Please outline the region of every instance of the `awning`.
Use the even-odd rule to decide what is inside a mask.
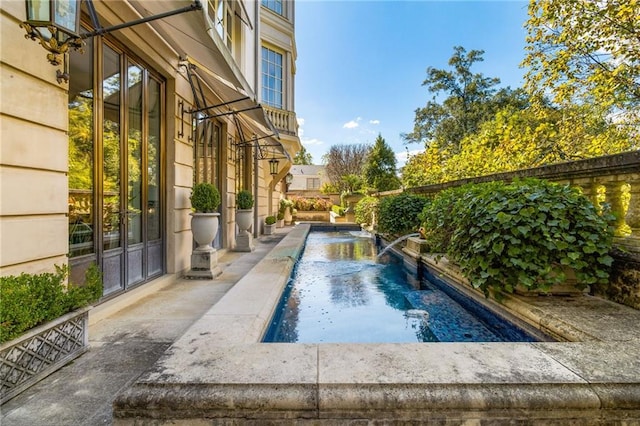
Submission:
[[[285,157],[291,159],[278,140],[279,134],[259,104],[255,101],[256,96],[232,57],[207,15],[208,2],[202,1],[203,9],[173,16],[148,23],[181,55],[181,65],[190,65],[190,70],[194,72],[203,83],[220,99],[219,103],[208,102],[204,105],[198,105],[198,109],[208,108],[205,114],[211,117],[223,115],[233,115],[235,123],[243,125],[248,132],[241,129],[239,131],[244,137],[243,143],[249,144],[253,141],[263,147],[273,147]],[[131,1],[132,6],[143,16],[153,15],[190,5],[190,0],[167,0],[165,1]],[[241,0],[237,0],[241,3],[242,13],[247,15]]]

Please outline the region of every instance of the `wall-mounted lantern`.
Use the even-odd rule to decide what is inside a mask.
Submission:
[[[79,35],[80,23],[80,0],[26,0],[27,20],[20,25],[27,31],[25,38],[30,38],[37,41],[49,52],[47,58],[52,65],[57,66],[62,64],[64,60],[63,55],[68,52],[69,48],[80,49],[84,43]],[[59,75],[59,79],[64,78]]]
[[[289,185],[292,183],[293,179],[293,175],[290,173],[288,173],[285,177],[285,182],[288,186]]]
[[[271,158],[269,161],[269,166],[270,174],[273,176],[277,175],[279,170],[279,160],[275,158]]]

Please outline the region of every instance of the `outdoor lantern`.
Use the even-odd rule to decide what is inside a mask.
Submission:
[[[83,43],[79,35],[80,21],[80,0],[26,0],[27,20],[21,24],[28,34],[24,36],[38,41],[49,53],[47,58],[51,64],[56,66],[63,63],[61,56],[68,52],[70,47],[80,49]]]
[[[277,175],[278,173],[279,167],[278,169],[279,164],[279,160],[275,159],[277,158],[273,158],[269,160],[269,164],[270,174],[273,175]]]
[[[292,183],[293,179],[293,175],[290,173],[288,173],[285,177],[285,182],[288,186],[289,185]]]

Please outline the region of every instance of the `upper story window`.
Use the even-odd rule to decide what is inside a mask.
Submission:
[[[283,110],[283,55],[266,47],[262,47],[262,102],[269,106]]]
[[[233,48],[234,22],[234,14],[231,1],[222,0],[208,0],[209,7],[208,8],[208,13],[210,18],[213,22],[216,30],[227,47],[230,52],[234,53]]]
[[[278,14],[283,15],[283,1],[281,0],[262,0],[261,2],[263,6],[267,7],[269,9]]]

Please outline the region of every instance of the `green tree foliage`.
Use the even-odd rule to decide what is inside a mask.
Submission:
[[[361,224],[372,225],[374,222],[374,216],[377,215],[379,203],[379,198],[370,196],[365,196],[359,201],[354,208],[355,219],[356,223]]]
[[[327,175],[331,183],[337,187],[340,191],[345,191],[354,190],[355,184],[354,180],[350,175],[357,177],[361,186],[362,182],[361,177],[365,161],[370,149],[369,145],[361,144],[347,144],[345,145],[335,145],[331,146],[328,153],[323,157],[326,167]]]
[[[475,63],[483,61],[484,50],[472,50],[468,52],[462,46],[455,46],[453,56],[448,60],[452,70],[437,69],[432,67],[427,68],[427,77],[422,84],[433,97],[425,106],[415,111],[414,127],[413,132],[401,135],[407,143],[419,142],[428,146],[436,142],[440,149],[452,153],[459,152],[463,138],[476,132],[481,124],[492,117],[498,109],[511,104],[525,107],[526,99],[520,90],[514,91],[508,88],[499,90],[495,87],[501,82],[498,78],[489,78],[480,73],[474,73],[470,70]],[[438,100],[446,96],[442,102]]]
[[[308,152],[304,146],[301,146],[301,150],[297,152],[293,159],[293,164],[298,165],[313,165],[313,159],[311,153]]]
[[[389,145],[387,145],[385,139],[379,134],[374,143],[374,145],[367,156],[363,171],[365,181],[366,185],[379,191],[386,191],[400,188],[400,181],[396,174],[396,159],[395,154]]]
[[[587,103],[598,105],[606,111],[618,112],[618,121],[637,125],[640,100],[640,0],[579,1],[573,0],[531,0],[529,6],[529,19],[526,24],[527,32],[527,54],[523,64],[530,69],[525,77],[526,87],[530,93],[551,93],[553,102],[560,105]]]

